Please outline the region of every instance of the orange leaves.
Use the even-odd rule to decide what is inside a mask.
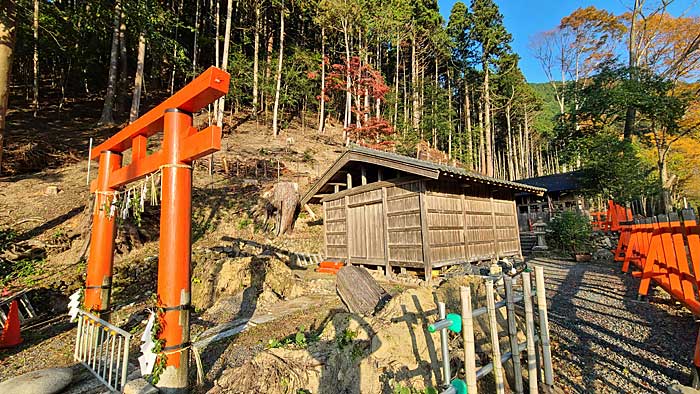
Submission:
[[[700,17],[674,17],[666,13],[655,13],[644,18],[643,23],[637,23],[637,31],[634,38],[639,59],[639,65],[648,67],[656,72],[674,80],[683,79],[692,79],[700,76]],[[630,24],[631,13],[621,15],[620,20]]]

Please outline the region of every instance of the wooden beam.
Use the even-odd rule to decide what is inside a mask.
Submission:
[[[345,196],[344,199],[345,214],[346,222],[346,235],[347,259],[346,264],[351,266],[351,253],[350,255],[351,241],[350,221],[349,212],[349,200],[348,196]]]
[[[425,278],[426,283],[430,281],[432,277],[432,267],[430,245],[429,246],[428,220],[425,197],[426,199],[426,181],[422,179],[419,183],[419,193],[418,195],[419,199],[420,213],[421,235],[423,257]]]
[[[387,279],[391,279],[392,275],[391,267],[389,261],[389,235],[388,216],[387,191],[386,187],[382,187],[382,215],[383,221],[384,243],[383,247],[384,249],[385,271],[385,275]]]
[[[226,72],[214,67],[210,68],[173,95],[101,144],[93,148],[90,154],[90,159],[94,160],[98,158],[101,152],[107,150],[117,152],[122,152],[132,147],[133,138],[139,136],[150,136],[163,130],[163,119],[165,110],[171,108],[177,108],[191,113],[196,112],[216,99],[226,94],[229,87],[230,75]]]
[[[361,166],[361,185],[366,185],[367,183],[367,175],[366,168],[365,166]]]
[[[497,229],[496,223],[495,206],[493,197],[491,194],[490,199],[490,204],[492,223],[493,242],[494,246],[494,256],[496,261],[500,257],[499,246],[498,248]]]
[[[353,186],[352,181],[352,175],[349,171],[346,175],[346,181],[347,189],[352,189]]]
[[[317,216],[316,215],[313,211],[308,204],[304,204],[304,207],[307,212],[310,216],[312,220],[317,220]]]
[[[324,253],[324,257],[328,257],[328,240],[327,221],[326,223],[327,217],[327,204],[325,201],[322,205],[323,209],[322,213],[323,217],[323,225]],[[347,235],[347,231],[346,232],[346,237]],[[346,229],[347,230],[347,226]]]

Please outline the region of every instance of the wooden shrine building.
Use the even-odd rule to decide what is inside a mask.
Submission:
[[[325,256],[327,260],[385,267],[385,273],[390,276],[398,269],[419,269],[429,280],[432,270],[452,265],[521,255],[516,209],[514,197],[516,192],[544,193],[546,189],[480,175],[463,169],[353,145],[347,149],[302,198],[301,203],[323,203]]]

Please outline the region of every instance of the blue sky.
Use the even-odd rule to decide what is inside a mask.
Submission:
[[[529,82],[545,82],[546,78],[537,60],[532,57],[529,47],[530,37],[541,31],[549,30],[557,26],[562,17],[568,15],[577,8],[592,5],[598,8],[606,9],[616,14],[620,14],[626,11],[634,0],[515,0],[495,0],[504,16],[504,22],[507,29],[513,36],[512,46],[515,52],[521,56],[520,67]],[[668,10],[673,15],[679,15],[685,12],[689,15],[700,15],[700,0],[676,0]],[[456,0],[438,0],[440,10],[446,22],[449,18],[450,11]],[[462,0],[468,6],[471,0]],[[655,0],[648,0],[650,4]]]

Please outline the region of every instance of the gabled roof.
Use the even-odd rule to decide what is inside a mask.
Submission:
[[[422,160],[389,152],[380,151],[352,144],[348,147],[328,170],[311,187],[301,199],[302,205],[310,201],[331,179],[337,173],[350,162],[366,163],[388,168],[431,179],[438,179],[444,175],[456,176],[464,180],[470,180],[475,182],[493,185],[504,188],[543,195],[546,189],[521,183],[499,179],[471,172],[461,168]]]
[[[580,190],[581,186],[582,171],[572,171],[570,172],[562,173],[519,180],[517,182],[533,186],[547,189],[547,192],[559,192]]]

